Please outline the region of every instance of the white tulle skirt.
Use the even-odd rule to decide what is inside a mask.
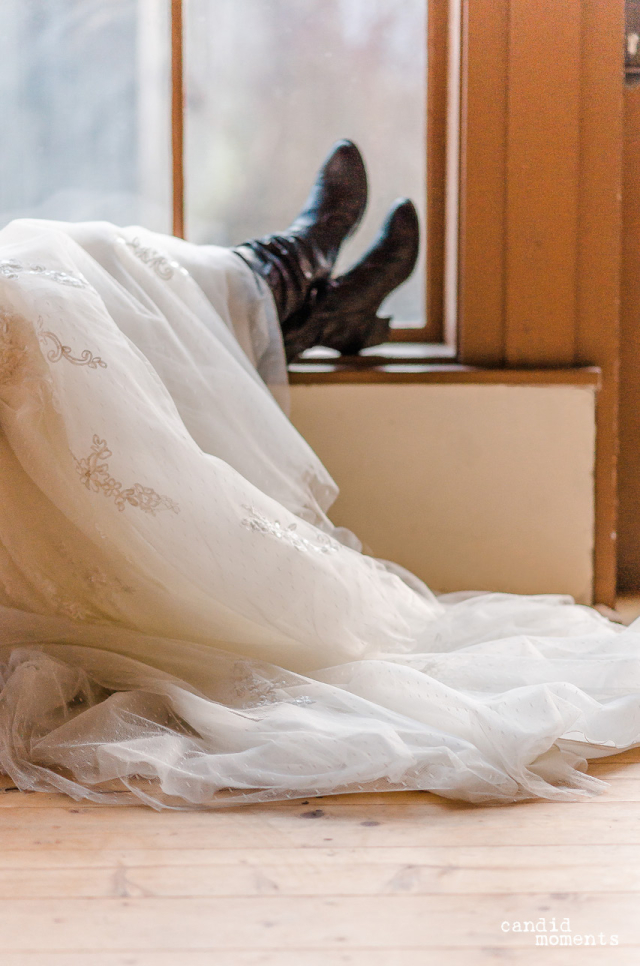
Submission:
[[[287,420],[283,349],[270,295],[232,252],[102,223],[75,225],[19,220],[0,232],[0,768],[22,789],[62,790],[77,798],[121,802],[136,798],[159,807],[197,807],[361,790],[424,789],[474,802],[572,798],[601,791],[605,784],[586,774],[586,759],[640,744],[640,623],[625,629],[565,598],[482,594],[435,595],[405,571],[362,554],[356,537],[332,525],[326,514],[338,491],[326,470]]]

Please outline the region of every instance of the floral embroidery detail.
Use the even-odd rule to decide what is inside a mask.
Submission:
[[[101,492],[108,497],[113,497],[117,509],[122,512],[128,504],[152,515],[161,510],[170,510],[176,514],[180,512],[179,506],[168,497],[159,495],[154,489],[135,483],[127,488],[123,488],[123,484],[111,476],[107,460],[113,455],[105,441],[94,435],[91,453],[87,458],[79,459],[73,456],[77,471],[84,486],[96,493]]]
[[[94,569],[86,572],[82,578],[91,589],[96,591],[101,590],[112,591],[129,594],[134,593],[134,589],[130,586],[125,584],[117,577],[109,577],[101,570]]]
[[[59,592],[59,588],[55,582],[40,574],[34,573],[30,575],[31,581],[36,588],[47,600],[56,613],[71,620],[89,622],[100,621],[100,616],[98,612],[82,605],[79,601],[70,599]]]
[[[125,240],[125,244],[129,247],[137,258],[152,269],[158,276],[164,280],[168,280],[172,278],[175,270],[180,268],[179,264],[175,261],[168,258],[160,252],[150,247],[144,247],[138,237],[131,240]]]
[[[272,522],[263,516],[254,508],[243,504],[243,508],[251,515],[241,521],[241,525],[249,530],[271,536],[290,544],[294,549],[304,552],[312,552],[324,554],[335,553],[341,549],[341,545],[333,539],[319,535],[315,541],[297,534],[297,523],[292,523],[286,528],[277,520]]]
[[[89,349],[83,349],[79,357],[73,356],[71,347],[63,344],[56,334],[50,331],[44,331],[40,330],[38,337],[41,344],[44,345],[48,342],[53,342],[53,348],[49,349],[46,354],[49,361],[56,362],[63,358],[75,365],[81,366],[85,365],[92,369],[101,368],[107,368],[107,363],[98,356],[94,356]]]
[[[53,598],[53,602],[56,607],[57,612],[61,615],[75,621],[92,622],[96,620],[95,616],[91,611],[75,601],[70,601],[58,596]]]
[[[134,588],[123,583],[118,577],[108,575],[102,570],[96,567],[88,569],[83,566],[79,567],[73,551],[63,543],[56,543],[56,549],[62,559],[67,563],[91,594],[96,595],[102,595],[106,593],[124,593],[129,594],[134,593]]]
[[[26,358],[27,350],[26,345],[21,345],[16,341],[12,331],[12,322],[19,321],[18,317],[1,315],[0,320],[0,381],[8,383],[22,366]]]
[[[80,276],[71,274],[57,269],[47,269],[46,267],[38,265],[24,265],[20,262],[16,260],[0,260],[0,277],[11,279],[15,279],[21,274],[29,274],[47,278],[57,283],[78,288],[88,288],[89,286],[86,280]]]

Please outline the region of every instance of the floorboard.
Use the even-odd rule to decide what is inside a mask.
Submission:
[[[640,748],[590,763],[590,772],[609,783],[601,796],[581,801],[475,808],[424,793],[361,794],[204,812],[154,812],[143,807],[79,804],[59,794],[23,794],[0,780],[0,966],[248,966],[488,966],[494,964],[565,966],[570,963],[636,966],[640,963]],[[640,599],[621,601],[617,609],[626,624],[640,614]],[[564,920],[570,931],[553,932]],[[547,932],[530,931],[544,922]]]
[[[570,962],[638,965],[640,954],[640,755],[634,751],[591,763],[591,770],[610,783],[603,795],[581,802],[529,803],[505,807],[471,807],[422,793],[365,794],[202,812],[154,812],[143,807],[86,805],[55,795],[0,791],[0,964],[10,966],[211,966],[418,966],[437,960],[439,966],[564,964]],[[568,921],[572,951],[553,943],[552,921]],[[552,943],[541,950],[531,929],[543,919],[548,931],[540,934]]]

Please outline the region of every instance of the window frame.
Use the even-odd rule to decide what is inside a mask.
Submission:
[[[426,41],[428,46],[425,108],[427,113],[426,175],[427,181],[427,212],[422,214],[427,225],[425,253],[426,284],[424,316],[425,325],[406,328],[392,328],[389,341],[396,343],[423,343],[438,344],[444,341],[446,197],[447,165],[451,163],[447,156],[447,127],[450,123],[448,97],[448,75],[450,68],[450,42],[449,31],[450,5],[460,5],[460,0],[425,0],[428,8]],[[185,0],[171,0],[170,16],[171,32],[171,113],[172,231],[175,236],[185,238],[185,182],[184,159],[185,154],[184,23]]]

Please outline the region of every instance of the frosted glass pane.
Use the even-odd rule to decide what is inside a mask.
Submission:
[[[335,139],[348,136],[362,148],[369,169],[371,197],[368,213],[360,231],[345,249],[342,268],[369,244],[390,204],[401,194],[414,198],[424,223],[425,202],[426,50],[426,0],[186,0],[186,45],[187,231],[193,240],[227,245],[286,227],[297,212],[317,167]],[[421,271],[389,300],[397,322],[424,324],[424,275]]]
[[[169,99],[170,94],[168,5],[166,0],[2,0],[2,29],[0,33],[0,89],[4,111],[0,131],[0,225],[16,217],[40,217],[67,220],[104,219],[123,224],[140,223],[159,230],[170,230]]]

